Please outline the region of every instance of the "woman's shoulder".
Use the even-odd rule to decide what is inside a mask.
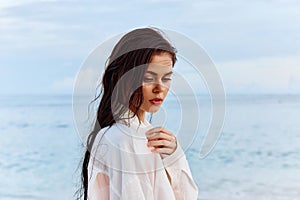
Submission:
[[[119,122],[116,122],[116,123],[109,127],[104,128],[100,130],[95,141],[94,146],[104,146],[109,149],[111,153],[116,153],[120,151],[124,151],[134,153],[145,152],[143,151],[148,152],[149,150],[147,147],[147,141],[146,132],[150,127],[149,126],[145,127],[140,126],[136,126],[133,124],[130,125]]]
[[[113,126],[103,128],[99,131],[98,132],[92,146],[91,154],[96,158],[102,160],[102,162],[107,162],[114,157],[119,157],[122,153],[123,151],[127,151],[131,149],[132,149],[130,143],[131,143],[128,137],[124,137],[124,136],[117,126],[113,125]]]
[[[103,144],[110,145],[117,147],[128,147],[132,143],[132,139],[131,132],[130,128],[125,125],[121,123],[116,123],[112,125],[113,126],[103,128],[99,131],[97,135],[97,140],[96,138],[95,143],[99,144]]]
[[[147,148],[147,139],[144,132],[140,127],[136,133],[136,128],[133,126],[128,126],[124,124],[117,123],[106,129],[101,129],[98,136],[101,140],[97,139],[94,144],[95,156],[102,163],[112,169],[116,169],[130,172],[131,171],[141,170],[142,172],[154,170],[153,165],[159,163],[158,159],[160,158],[158,154],[153,154],[148,146]]]

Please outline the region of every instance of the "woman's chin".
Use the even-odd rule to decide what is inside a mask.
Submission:
[[[159,112],[160,106],[151,106],[148,111],[150,113],[156,113],[158,110]]]

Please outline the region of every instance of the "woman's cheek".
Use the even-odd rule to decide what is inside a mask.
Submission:
[[[143,93],[144,97],[146,97],[151,93],[152,89],[151,85],[150,84],[148,85],[144,85],[143,88]]]

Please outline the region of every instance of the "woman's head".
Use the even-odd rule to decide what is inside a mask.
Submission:
[[[136,29],[124,35],[115,46],[109,58],[107,67],[102,79],[103,95],[98,111],[98,120],[100,127],[111,125],[117,120],[120,120],[124,113],[129,109],[139,116],[141,113],[148,112],[156,112],[158,109],[161,102],[159,99],[163,99],[168,91],[172,68],[176,61],[176,50],[162,35],[161,30],[150,28],[142,28],[140,29]]]

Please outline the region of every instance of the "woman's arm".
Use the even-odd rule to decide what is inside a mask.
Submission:
[[[97,200],[99,199],[108,200],[110,199],[109,190],[109,178],[106,174],[102,173],[98,173],[95,178],[96,179],[88,184],[91,184],[88,189],[91,191],[88,191],[89,195],[89,200]]]

